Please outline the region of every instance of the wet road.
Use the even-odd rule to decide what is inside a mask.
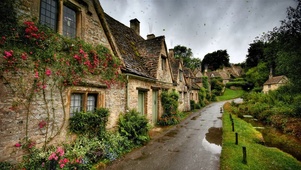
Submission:
[[[201,110],[190,115],[190,117],[157,138],[152,140],[149,144],[128,154],[123,158],[114,162],[105,169],[128,170],[203,170],[215,170],[219,169],[219,162],[221,147],[222,123],[220,109],[225,102],[218,102],[209,105]]]

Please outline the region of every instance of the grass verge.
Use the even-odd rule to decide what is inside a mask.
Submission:
[[[245,92],[244,90],[234,90],[227,88],[226,87],[224,94],[221,96],[217,96],[217,100],[219,101],[223,101],[232,99],[237,98],[242,96]]]
[[[261,170],[268,170],[272,169],[274,170],[297,169],[301,169],[301,163],[290,155],[276,148],[268,147],[261,144],[263,139],[261,133],[257,131],[249,124],[233,115],[232,116],[234,124],[235,132],[232,133],[232,123],[229,111],[230,103],[226,103],[224,107],[225,112],[223,114],[223,140],[221,157],[220,164],[220,170],[240,170],[244,169]],[[242,147],[245,145],[247,152],[247,164],[242,163],[243,156]],[[235,133],[236,131],[238,134],[238,145],[235,144]]]

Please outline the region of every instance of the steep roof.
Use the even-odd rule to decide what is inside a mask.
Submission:
[[[279,76],[271,77],[263,84],[266,85],[278,84],[282,84],[286,83],[287,79],[288,81],[287,77],[282,75],[283,76]],[[285,80],[283,83],[282,80]]]
[[[156,78],[157,70],[159,68],[158,66],[158,62],[161,56],[160,55],[162,47],[162,46],[165,42],[165,38],[164,36],[160,36],[154,38],[138,42],[137,45],[138,50],[143,61],[144,65],[149,72],[149,73],[152,77]],[[166,55],[165,57],[167,57]]]
[[[207,72],[206,75],[211,78],[212,77],[220,77],[224,80],[226,80],[230,79],[230,77],[227,73],[226,71],[214,71],[210,72]]]
[[[179,73],[180,63],[180,59],[170,58],[171,65],[173,77],[173,79],[176,83],[177,79]]]
[[[112,34],[124,63],[124,65],[122,69],[123,72],[131,73],[137,75],[149,78],[154,78],[150,73],[144,66],[145,59],[140,54],[138,49],[137,48],[137,44],[145,40],[133,30],[113,18],[106,14],[105,13],[105,18],[108,24],[108,26]]]

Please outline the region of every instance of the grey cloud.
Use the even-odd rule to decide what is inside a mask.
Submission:
[[[126,25],[129,25],[129,19],[137,18],[140,22],[141,31],[141,36],[146,37],[147,34],[152,33],[156,35],[165,35],[168,48],[171,48],[176,45],[183,45],[192,49],[195,57],[203,58],[208,53],[221,49],[225,49],[229,52],[231,62],[236,63],[244,61],[247,53],[248,46],[254,40],[256,36],[260,36],[264,32],[272,30],[275,26],[279,26],[281,20],[285,19],[286,15],[286,8],[289,6],[296,6],[296,0],[143,0],[102,0],[101,3],[105,12]]]

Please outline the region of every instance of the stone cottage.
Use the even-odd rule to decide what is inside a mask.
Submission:
[[[104,15],[109,26],[110,32],[116,48],[114,48],[114,53],[122,59],[124,66],[121,68],[122,74],[126,76],[126,109],[135,109],[145,116],[154,124],[156,123],[158,119],[163,113],[163,109],[161,105],[160,97],[161,91],[172,89],[173,85],[170,62],[169,62],[167,50],[164,36],[148,35],[146,40],[140,36],[140,22],[136,19],[130,20],[130,27],[128,27],[114,19],[108,15]]]
[[[184,74],[184,68],[185,70],[183,63],[180,59],[176,59],[174,56],[174,52],[173,49],[169,49],[169,59],[171,63],[172,70],[173,80],[174,89],[179,92],[179,110],[182,111],[189,111],[190,109],[190,98],[189,89],[187,85],[187,79],[185,79]]]
[[[118,116],[121,112],[125,112],[126,107],[126,92],[123,84],[117,84],[108,88],[106,84],[100,82],[101,77],[88,77],[76,85],[61,89],[48,90],[46,87],[43,94],[41,93],[30,99],[30,102],[26,102],[24,98],[28,97],[29,92],[22,93],[22,88],[34,82],[34,78],[29,74],[23,73],[29,76],[17,80],[22,82],[7,82],[5,78],[10,76],[1,71],[0,82],[0,131],[1,135],[0,146],[0,161],[6,161],[15,162],[21,160],[23,154],[22,150],[16,148],[14,144],[21,142],[27,137],[39,147],[46,144],[52,144],[65,142],[71,139],[67,129],[69,119],[74,111],[86,111],[101,107],[109,108],[110,114],[108,128],[113,127],[116,123]],[[47,26],[65,37],[81,39],[90,44],[95,45],[100,44],[112,51],[114,47],[112,39],[108,35],[108,27],[106,23],[103,11],[98,0],[19,0],[13,5],[20,23],[33,20]],[[4,61],[0,60],[1,64]],[[7,49],[0,49],[2,51]]]
[[[124,113],[129,109],[135,109],[148,118],[154,125],[163,113],[163,110],[160,99],[160,95],[164,90],[176,89],[180,95],[180,103],[179,108],[182,112],[190,110],[190,90],[194,90],[193,95],[194,97],[197,87],[193,85],[191,74],[185,78],[183,64],[181,61],[174,59],[172,51],[168,54],[164,36],[147,35],[147,39],[141,38],[139,27],[140,22],[136,19],[130,20],[130,27],[126,26],[104,13],[99,1],[97,0],[18,0],[14,5],[19,22],[30,21],[35,20],[36,22],[47,26],[57,33],[69,38],[78,38],[95,46],[100,44],[105,47],[115,56],[121,60],[121,68],[117,72],[124,76],[125,82],[114,84],[110,87],[101,81],[101,77],[94,76],[88,77],[83,77],[81,81],[75,85],[66,86],[64,89],[51,89],[45,88],[44,93],[35,96],[30,102],[30,104],[16,105],[16,101],[24,102],[21,85],[34,82],[34,76],[30,74],[22,79],[22,83],[14,82],[10,84],[4,80],[5,75],[0,75],[0,131],[1,135],[0,146],[0,161],[8,161],[13,162],[20,161],[24,152],[13,145],[27,138],[34,142],[38,148],[45,144],[57,144],[70,141],[72,137],[68,132],[69,119],[75,111],[88,111],[103,107],[110,109],[109,123],[107,128],[115,128],[120,113]],[[13,87],[21,93],[16,93],[11,87]],[[40,126],[41,122],[46,123],[46,126]],[[191,82],[189,88],[187,82]],[[7,49],[0,49],[2,51]],[[196,97],[192,98],[198,100]]]
[[[267,92],[272,91],[278,89],[279,87],[284,85],[288,83],[288,79],[287,77],[283,75],[279,76],[274,76],[271,74],[270,73],[269,79],[264,83],[263,88],[263,93],[269,93]]]

